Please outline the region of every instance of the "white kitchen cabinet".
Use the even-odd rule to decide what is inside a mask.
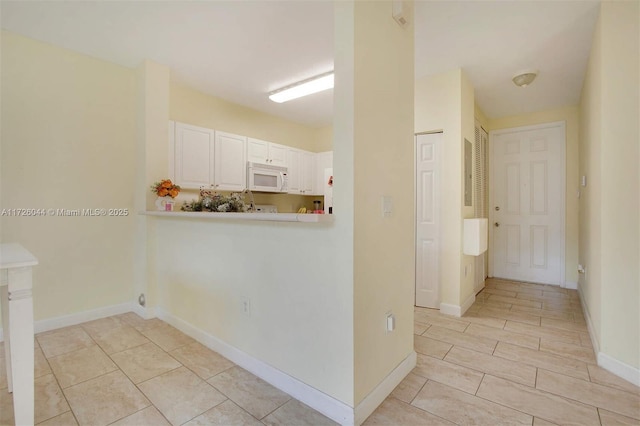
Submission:
[[[324,171],[329,168],[333,168],[333,151],[328,151],[315,154],[315,171],[314,184],[313,189],[314,195],[324,195],[324,189],[327,183],[325,180],[325,176]]]
[[[311,152],[303,151],[302,150],[301,157],[300,185],[301,192],[306,195],[314,195],[315,159],[315,154]]]
[[[216,131],[215,136],[214,177],[213,184],[216,190],[235,191],[243,191],[246,187],[247,172],[246,161],[246,137],[228,133]]]
[[[278,144],[253,138],[248,138],[247,145],[248,161],[257,163],[281,166],[286,166],[287,162],[287,147],[283,145]]]
[[[198,188],[201,186],[209,186],[214,179],[212,166],[214,161],[215,134],[214,130],[186,124],[182,123],[175,123],[175,141],[174,156],[175,172],[174,182],[184,188]]]
[[[301,157],[301,151],[297,149],[293,148],[288,148],[287,151],[288,184],[288,193],[293,194],[301,194],[300,185],[300,179]]]
[[[315,154],[311,152],[301,150],[294,148],[287,148],[288,183],[289,193],[295,194],[314,195],[313,190],[315,163]]]
[[[216,190],[233,191],[243,191],[246,187],[246,137],[182,123],[175,123],[173,150],[173,168],[174,174],[173,179],[175,183],[186,189],[197,189],[203,186],[208,187],[213,186]]]

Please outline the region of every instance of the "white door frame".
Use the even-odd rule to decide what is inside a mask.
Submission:
[[[490,150],[489,161],[489,208],[488,273],[488,277],[493,277],[493,236],[495,219],[494,214],[493,186],[495,181],[493,164],[494,162],[494,147],[493,140],[496,135],[525,131],[538,130],[559,127],[564,130],[564,137],[561,149],[561,163],[563,166],[563,171],[561,174],[561,226],[560,275],[559,279],[560,287],[565,288],[566,267],[565,263],[566,255],[566,174],[567,170],[566,163],[566,146],[567,142],[565,121],[556,121],[537,125],[523,126],[489,131],[489,146]]]

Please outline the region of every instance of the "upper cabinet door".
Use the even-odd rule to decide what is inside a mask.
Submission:
[[[175,180],[177,184],[185,188],[198,188],[201,186],[208,186],[213,180],[214,138],[214,131],[209,129],[199,127],[176,122],[175,127]]]
[[[287,163],[287,147],[285,146],[273,143],[269,143],[269,164],[274,165],[286,167]]]
[[[281,166],[286,166],[287,162],[287,147],[282,145],[248,137],[248,151],[247,160],[253,162]]]
[[[268,164],[269,156],[269,142],[256,139],[252,138],[248,138],[247,145],[247,161],[259,163],[264,164]]]
[[[243,191],[246,187],[247,170],[246,161],[247,156],[246,151],[246,137],[228,133],[215,131],[215,139],[214,186],[216,190]]]
[[[315,161],[315,154],[311,152],[306,151],[302,151],[301,156],[301,173],[300,188],[302,193],[308,195],[313,195],[314,191]]]
[[[294,148],[288,148],[287,151],[288,184],[288,194],[301,194],[300,179],[301,151]]]

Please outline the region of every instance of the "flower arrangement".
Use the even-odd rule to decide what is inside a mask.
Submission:
[[[182,187],[174,184],[170,179],[166,179],[159,182],[154,183],[151,187],[151,191],[159,197],[164,197],[169,196],[173,198],[177,197]]]
[[[191,211],[198,212],[202,211],[215,212],[247,212],[247,207],[244,201],[244,196],[240,193],[231,193],[227,195],[218,194],[212,191],[203,189],[205,188],[201,186],[199,200],[193,200],[184,204],[181,208],[182,211]]]

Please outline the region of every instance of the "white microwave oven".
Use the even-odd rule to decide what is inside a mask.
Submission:
[[[287,167],[262,164],[253,162],[248,162],[247,171],[248,169],[247,182],[248,188],[252,191],[261,192],[284,193],[288,192]]]

